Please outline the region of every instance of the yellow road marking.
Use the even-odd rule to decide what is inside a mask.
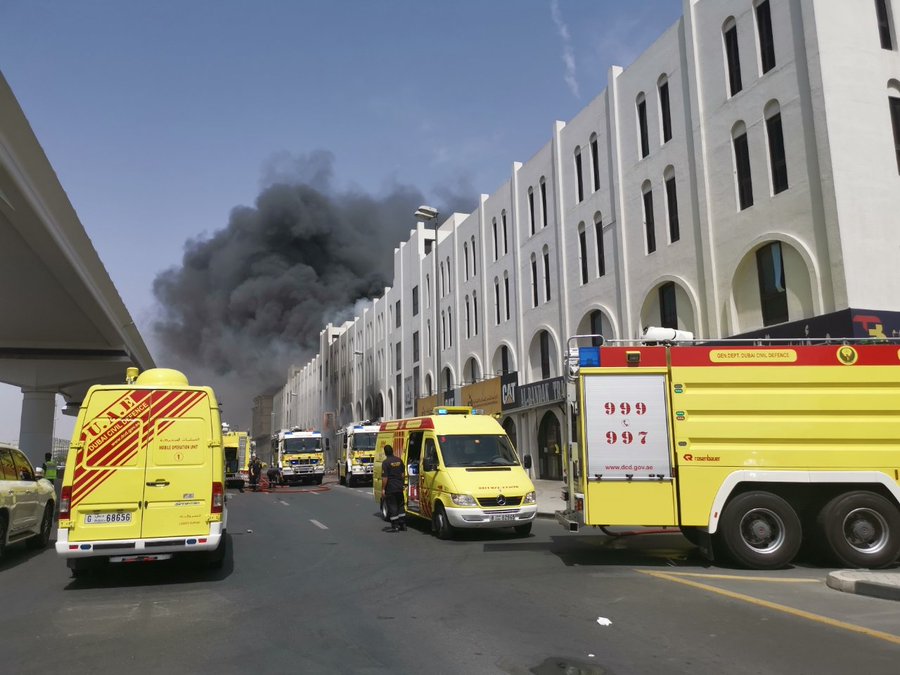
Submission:
[[[730,591],[676,576],[669,573],[645,570],[636,571],[661,579],[667,580],[719,594],[734,599],[742,600],[749,603],[834,627],[880,639],[895,644],[900,644],[900,636],[841,621],[813,613],[764,600],[740,593]]]
[[[672,576],[687,577],[695,577],[712,579],[731,580],[778,583],[823,583],[822,579],[800,578],[778,578],[752,577],[736,575],[710,574],[702,573],[680,572],[666,572],[665,574]]]

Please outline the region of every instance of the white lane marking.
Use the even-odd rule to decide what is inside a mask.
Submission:
[[[316,490],[311,490],[307,492],[318,496],[319,492]]]
[[[329,529],[327,526],[316,520],[312,519],[309,521],[318,527],[325,530]]]
[[[278,502],[286,506],[289,506],[290,504],[284,500],[278,499]]]

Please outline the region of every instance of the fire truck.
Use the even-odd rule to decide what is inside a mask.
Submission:
[[[352,424],[337,430],[336,439],[339,446],[338,452],[339,482],[350,487],[362,482],[371,483],[372,477],[374,453],[376,444],[376,437],[381,425],[363,422],[358,424]]]
[[[303,430],[298,427],[287,430],[281,430],[272,437],[272,461],[279,467],[282,484],[290,484],[294,485],[304,482],[322,483],[325,471],[325,460],[322,435],[321,431]]]
[[[892,564],[900,555],[900,347],[886,341],[843,341],[827,344],[705,342],[662,339],[658,328],[654,343],[605,342],[601,336],[573,336],[568,343],[566,366],[576,440],[568,444],[566,509],[556,513],[557,520],[572,532],[583,526],[676,526],[713,560],[728,559],[747,568],[772,569],[790,564],[804,543],[840,566],[875,569]]]
[[[248,469],[251,443],[248,432],[232,431],[227,423],[222,423],[223,450],[225,458],[226,486],[243,488],[249,480]]]

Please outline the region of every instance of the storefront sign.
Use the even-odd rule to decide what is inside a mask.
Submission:
[[[518,402],[518,408],[532,408],[551,404],[564,401],[566,394],[566,389],[565,382],[563,377],[559,377],[519,386],[517,394]]]

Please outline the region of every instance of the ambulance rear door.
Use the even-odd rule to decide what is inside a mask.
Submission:
[[[142,526],[144,487],[146,431],[145,425],[150,415],[150,391],[99,388],[89,392],[79,437],[74,439],[70,460],[74,462],[71,490],[71,519],[73,526],[69,535],[69,541],[130,540],[139,539]]]
[[[153,412],[145,473],[143,538],[195,536],[209,533],[210,501],[212,497],[213,467],[213,452],[221,452],[221,448],[212,446],[214,441],[209,396],[204,390],[160,390],[153,392],[152,408]]]

